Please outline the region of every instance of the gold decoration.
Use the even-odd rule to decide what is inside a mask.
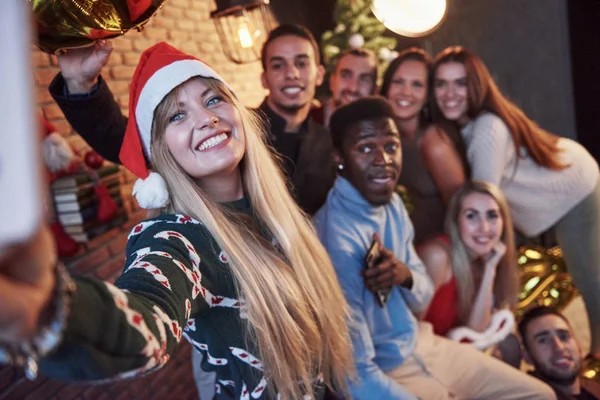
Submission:
[[[596,382],[596,383],[600,384],[600,360],[593,358],[588,358],[584,360],[580,375],[581,377],[589,379]]]
[[[600,360],[593,359],[586,360],[582,369],[581,376],[592,380],[600,384]]]
[[[560,248],[556,247],[549,249],[529,246],[525,246],[518,249],[518,263],[520,267],[520,277],[521,289],[516,314],[518,320],[527,310],[538,305],[547,306],[561,312],[578,294],[570,276],[567,271]]]
[[[538,305],[544,305],[561,312],[578,294],[571,277],[567,271],[560,248],[556,247],[549,249],[545,249],[537,247],[521,247],[518,251],[518,262],[520,266],[520,273],[521,291],[516,313],[517,318],[521,317],[527,310]],[[600,384],[600,360],[589,359],[584,362],[580,375]]]
[[[70,48],[85,47],[93,44],[96,40],[113,38],[122,35],[131,29],[141,30],[148,21],[163,4],[165,0],[27,0],[31,2],[38,32],[38,47],[44,52],[55,54]]]

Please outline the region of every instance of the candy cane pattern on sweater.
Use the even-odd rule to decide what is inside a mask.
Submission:
[[[185,300],[185,319],[187,320],[190,318],[192,305],[191,306],[191,302],[188,297]]]
[[[154,255],[167,258],[173,260],[173,257],[169,253],[162,251],[151,251],[150,247],[145,247],[135,252],[136,258],[130,265],[125,268],[125,272],[133,268],[141,268],[146,270],[153,275],[155,279],[168,288],[171,289],[171,287],[168,279],[162,272],[162,271],[153,264],[145,260],[146,256]]]
[[[221,387],[231,386],[231,387],[235,388],[235,382],[231,380],[217,380],[217,381],[215,384],[215,391],[217,394],[221,394]]]
[[[257,358],[253,355],[246,351],[246,350],[234,347],[230,347],[232,354],[236,357],[252,367],[263,372],[264,370],[263,363]],[[259,399],[262,394],[267,386],[267,381],[263,376],[260,381],[252,392],[248,394],[247,386],[245,382],[244,384],[241,398],[249,398],[248,395],[255,399]],[[247,395],[244,394],[246,391]]]
[[[202,225],[202,223],[190,217],[179,214],[175,214],[176,221],[162,220],[157,219],[153,220],[143,221],[134,226],[128,236],[128,240],[133,236],[139,235],[151,226],[158,223],[179,224],[187,224],[189,223],[198,225]]]
[[[132,237],[140,234],[154,224],[167,222],[168,221],[156,220],[149,220],[147,221],[143,221],[139,223],[135,226],[133,227],[128,236],[128,241]]]
[[[249,391],[248,391],[246,383],[244,381],[240,398],[240,400],[249,400]]]
[[[178,232],[172,231],[162,231],[153,236],[157,238],[168,240],[171,238],[176,238],[182,242],[188,251],[190,261],[192,265],[191,271],[186,265],[179,261],[174,259],[171,255],[165,252],[152,252],[145,254],[158,254],[168,258],[177,266],[181,269],[192,284],[192,299],[195,299],[201,291],[202,287],[200,283],[201,279],[201,274],[199,268],[201,260],[195,249],[188,239]]]
[[[188,319],[184,328],[184,331],[196,331],[195,319]]]
[[[196,299],[198,295],[206,290],[201,284],[201,274],[198,268],[194,267],[192,271],[183,263],[177,260],[173,259],[172,258],[172,262],[185,274],[187,278],[192,284],[192,294],[191,292],[192,299]]]
[[[166,313],[156,306],[154,306],[153,309],[156,315],[162,323],[169,327],[171,333],[175,339],[179,342],[182,336],[182,330],[177,320],[172,320]]]
[[[171,259],[184,273],[193,286],[192,291],[192,299],[195,299],[201,292],[207,304],[211,307],[219,307],[236,308],[240,309],[240,314],[242,318],[248,318],[245,309],[245,303],[237,299],[213,294],[201,284],[201,274],[199,268],[201,260],[194,247],[184,235],[174,231],[161,231],[153,237],[169,240],[171,238],[178,238],[184,245],[189,253],[189,258],[192,263],[192,271],[181,262],[175,259],[169,254],[165,252],[148,251],[144,249],[145,251],[141,252],[142,256],[155,255],[163,256]],[[226,257],[222,251],[219,256],[220,261]],[[156,268],[150,272],[156,274],[159,270]]]
[[[193,265],[191,271],[180,261],[173,259],[172,260],[186,275],[193,285],[192,299],[195,299],[200,292],[210,307],[223,307],[244,309],[245,303],[237,299],[213,294],[201,284],[202,277],[199,268],[200,258],[192,244],[184,236],[177,232],[171,231],[163,231],[158,233],[153,237],[158,238],[167,239],[174,237],[182,241],[182,242],[188,250]]]
[[[206,344],[197,342],[188,335],[184,334],[187,340],[193,345],[200,351],[206,351],[206,359],[208,363],[214,365],[219,366],[223,366],[228,364],[228,360],[225,358],[216,358],[210,355],[208,347]]]
[[[146,343],[142,350],[141,354],[149,359],[144,366],[138,369],[126,372],[118,376],[124,378],[139,375],[151,369],[162,366],[168,361],[169,357],[166,351],[166,339],[161,344],[146,324],[141,314],[129,307],[127,295],[110,283],[104,281],[104,284],[113,297],[114,302],[118,309],[122,311],[125,315],[127,322],[142,335]],[[164,333],[164,328],[160,324],[156,324],[161,334],[161,327]],[[155,321],[159,317],[154,314]]]
[[[134,252],[133,254],[135,254],[136,258],[136,260],[144,256],[150,252],[152,248],[148,247],[144,247]]]
[[[267,386],[267,382],[264,376],[256,387],[250,394],[250,396],[254,399],[258,399],[263,393]]]
[[[201,260],[194,247],[191,243],[185,236],[178,232],[174,231],[163,231],[154,235],[154,238],[160,238],[168,240],[173,237],[179,239],[184,245],[189,252],[189,259],[192,263],[195,270],[198,268]]]
[[[186,311],[185,310],[186,325],[183,330],[191,330],[195,331],[195,319],[190,319],[192,304],[191,306],[191,302],[188,297],[187,299],[186,297],[185,303]],[[191,325],[190,323],[191,320]]]
[[[179,214],[175,214],[175,215],[177,219],[176,223],[182,224],[186,224],[190,223],[192,224],[203,225],[202,223],[188,216],[183,215]]]
[[[219,261],[224,264],[227,264],[228,262],[228,258],[224,251],[221,251],[218,256]]]
[[[234,347],[229,347],[233,355],[247,364],[263,372],[263,363],[257,358],[253,355],[246,351],[246,350]]]
[[[169,281],[167,277],[163,274],[161,270],[153,264],[143,260],[145,259],[141,258],[133,262],[127,269],[128,271],[132,269],[138,268],[146,271],[152,275],[156,280],[168,289],[171,290],[171,286]]]

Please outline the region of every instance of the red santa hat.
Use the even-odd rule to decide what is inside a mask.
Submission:
[[[151,131],[155,110],[164,97],[176,87],[193,77],[198,76],[213,78],[227,84],[213,69],[195,57],[185,54],[164,42],[160,42],[143,52],[133,76],[130,88],[129,109],[129,119],[119,157],[123,165],[139,178],[134,185],[133,194],[142,208],[161,208],[167,206],[169,199],[169,195],[165,181],[158,173],[149,171],[146,160],[150,160],[151,152]]]

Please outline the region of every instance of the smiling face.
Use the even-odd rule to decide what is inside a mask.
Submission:
[[[418,117],[427,100],[427,68],[424,63],[414,60],[406,60],[399,65],[393,76],[388,90],[387,97],[398,120],[410,120]]]
[[[462,206],[458,215],[458,222],[459,234],[469,254],[472,259],[483,257],[490,253],[501,239],[503,231],[503,219],[501,215],[500,208],[498,204],[493,197],[487,194],[474,192],[465,196],[462,202]]]
[[[555,315],[544,315],[529,322],[524,340],[527,342],[527,350],[530,360],[536,368],[536,371],[543,377],[561,384],[572,384],[577,377],[580,371],[582,363],[582,356],[580,346],[573,336],[570,328],[566,321]]]
[[[468,109],[468,81],[465,66],[457,62],[448,62],[439,65],[435,73],[434,82],[434,96],[438,107],[445,118],[458,123],[462,126],[466,125],[470,121],[467,115]]]
[[[360,98],[374,94],[376,83],[376,61],[367,55],[362,56],[351,54],[346,54],[337,63],[336,69],[330,78],[330,88],[332,92],[332,97],[337,107],[347,104]]]
[[[236,171],[245,151],[245,136],[240,116],[236,108],[202,79],[191,79],[180,86],[177,90],[173,103],[166,112],[167,123],[164,135],[164,140],[175,161],[181,166],[183,170],[198,181],[202,187],[202,180],[207,178],[222,177],[229,177]]]
[[[293,35],[286,35],[275,39],[266,46],[265,53],[265,70],[262,75],[263,87],[269,90],[268,102],[272,110],[287,114],[294,114],[306,107],[310,107],[315,95],[316,87],[322,83],[324,72],[322,66],[317,66],[315,51],[309,40]]]
[[[347,130],[341,146],[341,152],[336,154],[336,161],[344,166],[341,173],[360,193],[368,202],[374,205],[381,205],[389,203],[395,190],[397,180],[400,174],[402,159],[400,137],[397,127],[391,118],[382,117],[374,120],[360,121],[350,126]]]

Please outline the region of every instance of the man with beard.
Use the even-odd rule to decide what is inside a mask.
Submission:
[[[373,95],[377,88],[378,61],[376,56],[371,50],[361,48],[345,50],[337,60],[329,79],[329,86],[333,96],[325,102],[323,106],[323,124],[328,127],[332,113],[339,107],[366,96]]]
[[[559,400],[569,400],[574,399],[581,400],[600,399],[600,384],[579,376],[582,366],[582,353],[580,345],[575,338],[570,325],[566,318],[558,312],[544,306],[539,306],[528,311],[523,317],[519,324],[519,330],[525,352],[525,359],[536,368],[531,374],[552,386]]]
[[[430,400],[465,399],[554,399],[555,395],[549,386],[492,357],[486,356],[469,344],[461,344],[433,334],[432,326],[415,318],[414,313],[420,313],[427,307],[433,291],[433,284],[412,244],[414,231],[407,212],[394,188],[402,167],[401,141],[393,110],[383,97],[366,97],[340,107],[332,116],[330,127],[334,146],[334,159],[338,169],[338,176],[323,206],[313,219],[320,239],[330,256],[351,311],[350,330],[358,379],[350,381],[351,396],[356,399],[414,400],[418,398]]]

